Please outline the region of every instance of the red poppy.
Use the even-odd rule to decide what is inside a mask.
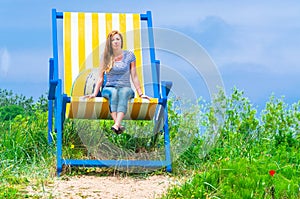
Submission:
[[[270,169],[269,174],[273,177],[276,172],[275,170],[271,170]]]

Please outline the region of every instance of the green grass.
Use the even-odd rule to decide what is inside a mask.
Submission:
[[[200,166],[195,175],[181,186],[171,189],[165,198],[243,198],[271,198],[272,194],[277,198],[300,198],[299,187],[299,180],[300,172],[296,165],[285,163],[279,164],[271,159],[262,157],[259,159],[255,159],[251,162],[245,158],[241,158],[231,159],[227,158],[221,159],[216,162],[207,162]],[[272,177],[268,172],[273,168],[277,173]],[[274,193],[270,190],[274,187]]]
[[[299,124],[300,102],[289,106],[284,103],[283,99],[276,99],[272,96],[258,119],[257,113],[243,93],[235,89],[230,97],[224,97],[221,93],[215,102],[220,105],[214,107],[223,107],[222,117],[223,121],[218,123],[219,127],[218,139],[203,158],[202,152],[207,141],[205,138],[196,138],[191,146],[180,157],[176,162],[176,174],[184,173],[181,170],[186,170],[185,175],[193,174],[188,181],[179,186],[170,189],[168,193],[164,198],[277,198],[300,198],[300,154],[299,150],[300,146],[299,142],[300,134]],[[207,112],[208,118],[206,124],[207,129],[206,134],[210,135],[211,125],[214,124],[216,113],[220,113],[217,109],[212,108]],[[272,177],[269,173],[270,170],[275,170],[276,174]]]
[[[283,99],[277,99],[271,96],[264,110],[259,114],[241,91],[234,89],[229,97],[220,92],[211,104],[200,100],[198,105],[185,110],[178,110],[174,101],[169,102],[169,119],[172,153],[174,161],[172,176],[180,178],[186,178],[186,181],[171,188],[163,198],[284,198],[295,199],[300,197],[300,102],[290,105],[286,104]],[[33,108],[16,115],[18,108],[10,114],[7,110],[11,111],[15,107],[10,105],[10,109],[2,108],[0,126],[0,198],[20,198],[29,197],[38,198],[38,196],[30,196],[26,190],[27,186],[43,187],[52,182],[56,174],[55,144],[52,146],[47,144],[47,112],[26,104],[21,107],[29,107]],[[92,158],[91,150],[84,146],[80,132],[84,134],[88,133],[90,137],[85,136],[85,141],[91,146],[98,146],[101,136],[105,137],[107,142],[123,151],[135,153],[139,149],[150,151],[163,150],[163,141],[161,134],[159,140],[154,146],[150,144],[152,137],[142,133],[152,129],[153,123],[141,121],[136,122],[130,121],[126,123],[127,133],[120,136],[111,135],[110,131],[111,121],[90,121],[86,122],[67,120],[65,124],[63,144],[65,158]],[[108,175],[117,172],[111,169],[101,170],[91,168],[66,168],[63,175]],[[276,170],[274,177],[269,174],[270,170]],[[144,177],[146,174],[137,174]],[[164,172],[160,169],[157,173]]]
[[[54,149],[47,144],[47,133],[46,129],[47,123],[47,114],[37,110],[32,116],[26,116],[18,115],[13,119],[0,122],[0,194],[0,198],[24,198],[26,195],[25,187],[32,181],[52,178],[55,164],[54,159]]]

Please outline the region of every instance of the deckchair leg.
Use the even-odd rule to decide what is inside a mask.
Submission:
[[[59,177],[62,171],[62,127],[60,121],[62,119],[58,119],[58,123],[57,123],[59,127],[57,127],[57,174]]]
[[[53,129],[53,100],[48,100],[48,143],[51,144],[53,143],[52,133]]]
[[[49,60],[49,85],[48,102],[48,143],[51,144],[52,144],[53,140],[52,134],[53,130],[53,103],[55,99],[55,97],[56,81],[53,81],[54,75],[54,60],[55,59],[51,58]]]
[[[172,172],[171,154],[170,145],[169,127],[168,122],[168,114],[166,110],[165,114],[165,118],[164,133],[165,131],[164,135],[165,149],[166,164],[167,163],[166,167],[166,171],[168,172]]]
[[[55,117],[56,121],[55,122],[57,137],[57,174],[59,177],[62,171],[62,133],[63,129],[62,125],[63,125],[62,121],[63,121],[62,117],[63,101],[61,94],[61,80],[59,80],[58,85],[58,87],[56,93],[56,108]]]
[[[172,82],[168,81],[162,81],[161,84],[161,88],[163,99],[163,103],[162,103],[164,110],[164,138],[166,163],[166,171],[168,172],[172,172],[172,161],[171,156],[170,137],[169,133],[168,116],[168,111],[167,98],[171,89],[172,85]]]

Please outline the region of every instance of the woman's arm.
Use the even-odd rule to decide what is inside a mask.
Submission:
[[[143,93],[143,92],[140,85],[140,81],[139,81],[136,69],[136,62],[134,61],[130,63],[130,70],[132,81],[134,85],[139,96],[140,97],[148,99],[150,99],[150,97],[149,97]]]

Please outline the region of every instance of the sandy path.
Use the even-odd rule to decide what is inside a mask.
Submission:
[[[79,198],[98,199],[132,199],[157,198],[161,197],[163,193],[165,193],[170,186],[175,184],[175,180],[168,176],[160,175],[155,176],[150,176],[145,178],[123,177],[107,176],[109,177],[87,176],[79,176],[63,178],[59,178],[55,179],[53,183],[38,189],[33,186],[29,186],[27,190],[31,196],[38,196],[42,198],[53,198],[62,199],[69,198],[75,199]]]

